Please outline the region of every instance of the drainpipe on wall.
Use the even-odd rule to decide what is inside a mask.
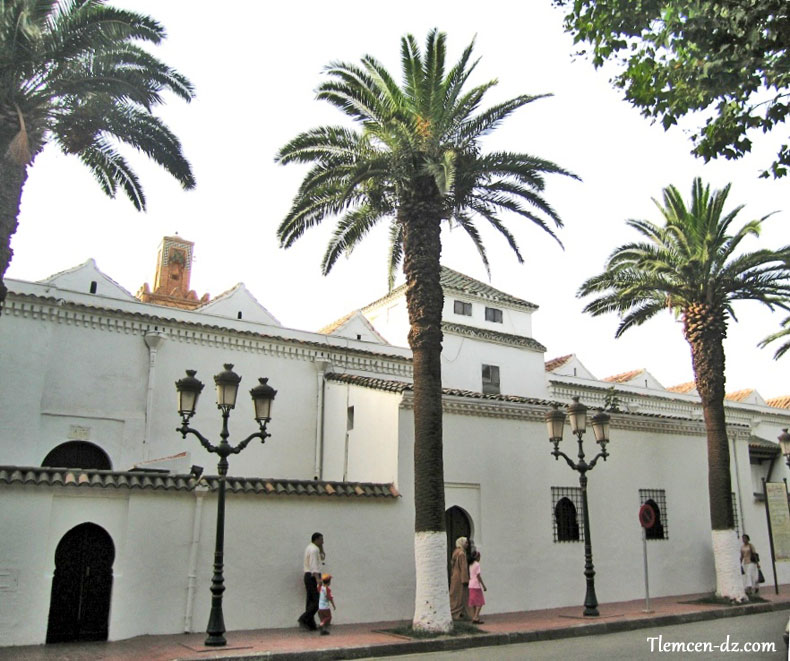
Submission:
[[[149,352],[148,380],[147,387],[145,411],[145,426],[143,442],[143,460],[149,460],[149,448],[151,440],[151,429],[153,417],[152,412],[154,400],[155,370],[157,354],[159,349],[166,337],[165,333],[161,331],[156,330],[147,332],[144,336],[144,340]]]
[[[325,378],[326,372],[331,368],[331,363],[327,361],[316,361],[317,372],[316,393],[316,425],[314,459],[314,480],[320,480],[323,476],[323,450],[324,428],[325,406],[324,402],[325,392]]]
[[[196,573],[198,552],[201,532],[202,520],[202,512],[204,497],[208,490],[207,486],[202,484],[195,487],[194,492],[196,497],[194,515],[192,536],[188,564],[188,577],[184,622],[184,633],[192,633],[192,618],[197,575]]]
[[[344,452],[343,475],[342,479],[345,483],[348,479],[349,442],[350,434],[348,413],[350,400],[350,385],[346,383],[346,403],[345,410],[346,414],[345,423],[346,421],[345,429]]]

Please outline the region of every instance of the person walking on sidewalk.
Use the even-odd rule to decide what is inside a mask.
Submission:
[[[478,624],[485,623],[480,618],[480,612],[485,603],[483,592],[487,590],[481,574],[480,562],[481,554],[477,549],[474,553],[473,561],[469,568],[469,582],[468,586],[469,592],[469,606],[472,610],[472,622]]]
[[[331,574],[326,573],[321,576],[322,584],[319,589],[319,601],[318,614],[320,622],[319,627],[320,635],[329,635],[328,627],[332,619],[332,614],[330,608],[330,604],[333,609],[336,609],[330,585],[332,577]]]
[[[449,591],[450,593],[450,603],[451,613],[453,620],[459,620],[464,616],[468,599],[468,589],[469,575],[466,551],[468,545],[468,541],[466,537],[459,537],[456,541],[456,547],[451,556],[451,570]]]
[[[304,613],[298,617],[298,624],[303,628],[315,631],[317,627],[315,620],[315,615],[319,607],[319,586],[321,578],[321,566],[325,558],[323,547],[324,539],[322,533],[316,532],[312,535],[310,544],[306,547],[303,560],[304,582],[306,594],[306,604]]]
[[[753,592],[756,594],[759,590],[759,556],[750,541],[750,536],[744,533],[742,537],[741,555],[742,573],[746,594]]]

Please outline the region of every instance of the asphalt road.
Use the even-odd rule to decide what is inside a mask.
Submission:
[[[491,647],[476,648],[457,651],[387,657],[404,661],[412,659],[466,661],[515,661],[525,659],[532,661],[550,660],[621,661],[698,659],[703,660],[784,660],[789,658],[782,636],[789,615],[787,610],[765,614],[726,618],[653,629],[641,629],[629,632]],[[714,651],[703,651],[707,643]]]

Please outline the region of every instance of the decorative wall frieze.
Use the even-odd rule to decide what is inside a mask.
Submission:
[[[442,322],[441,326],[444,333],[453,334],[509,346],[514,346],[527,348],[540,353],[545,353],[547,349],[540,343],[532,338],[523,336],[505,333],[456,323],[446,322]]]
[[[659,415],[671,418],[686,418],[690,420],[703,421],[703,414],[701,404],[698,398],[676,397],[672,392],[650,391],[643,393],[636,393],[618,388],[614,391],[620,408],[629,412]],[[790,411],[773,407],[731,403],[725,399],[724,405],[728,428],[754,429],[760,423],[772,424],[779,427],[790,426]],[[603,407],[612,392],[612,386],[599,383],[583,384],[576,382],[565,382],[551,377],[549,382],[552,395],[562,401],[569,402],[573,396],[579,396],[588,407]]]
[[[372,372],[410,378],[412,373],[411,357],[376,352],[350,347],[338,347],[325,342],[304,340],[163,317],[148,314],[103,308],[95,308],[58,299],[11,293],[5,301],[3,315],[97,330],[145,337],[151,330],[163,333],[170,340],[175,342],[304,361],[329,361],[337,368]]]
[[[443,412],[449,414],[523,420],[544,423],[546,413],[553,402],[525,398],[509,397],[505,399],[493,399],[494,396],[473,396],[469,394],[448,395],[445,391],[443,398]],[[701,420],[646,413],[612,413],[611,428],[617,430],[705,437],[705,425]],[[738,441],[748,441],[749,429],[745,426],[728,424],[727,429]],[[414,409],[414,393],[408,390],[403,393],[401,408]]]

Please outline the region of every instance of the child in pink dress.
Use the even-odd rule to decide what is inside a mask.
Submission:
[[[485,623],[479,618],[481,607],[486,604],[483,592],[487,590],[481,574],[480,563],[480,559],[481,555],[479,551],[475,551],[472,564],[469,567],[469,582],[468,586],[469,592],[469,598],[468,605],[472,608],[473,614],[472,622],[478,624]]]

